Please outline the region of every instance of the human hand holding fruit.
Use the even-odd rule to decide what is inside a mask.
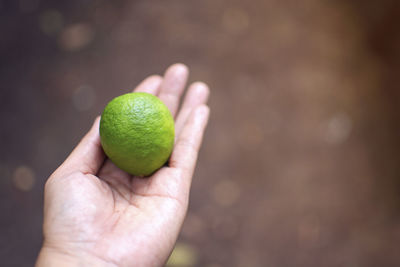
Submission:
[[[51,175],[45,186],[44,230],[44,241],[36,266],[160,266],[164,264],[172,250],[184,219],[187,209],[191,180],[203,134],[208,118],[209,110],[206,104],[209,92],[208,87],[202,83],[194,83],[189,88],[180,110],[176,116],[181,96],[184,90],[188,74],[187,68],[181,64],[175,64],[168,69],[163,78],[154,75],[146,79],[136,88],[134,92],[146,92],[157,96],[167,106],[175,120],[175,144],[168,165],[162,167],[147,178],[135,177],[123,171],[106,158],[100,144],[99,127],[99,117],[95,122],[91,129],[62,165]]]

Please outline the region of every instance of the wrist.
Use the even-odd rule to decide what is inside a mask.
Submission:
[[[117,265],[87,254],[83,252],[77,253],[71,253],[67,251],[61,251],[61,250],[43,246],[40,251],[35,267],[51,267],[55,266],[60,267],[97,266],[102,267],[117,267]]]

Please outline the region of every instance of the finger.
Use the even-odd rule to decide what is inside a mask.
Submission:
[[[195,82],[190,86],[183,102],[182,107],[177,115],[177,119],[175,125],[176,136],[178,139],[179,134],[182,130],[187,119],[192,111],[199,105],[206,104],[209,96],[209,88],[205,83],[201,82]]]
[[[169,109],[172,115],[175,116],[177,110],[179,105],[179,101],[182,94],[183,93],[188,76],[188,69],[185,65],[181,64],[175,64],[168,68],[164,76],[164,79],[162,83],[160,88],[159,97],[163,102]]]
[[[207,105],[201,105],[195,109],[187,120],[183,129],[176,143],[169,162],[170,167],[182,170],[189,179],[191,179],[196,163],[197,158],[199,149],[202,141],[204,131],[208,121],[209,115],[209,109]]]
[[[157,75],[152,75],[141,82],[133,91],[134,92],[144,92],[149,93],[155,95],[157,95],[159,91],[161,83],[162,83],[163,79],[161,76]]]
[[[105,156],[101,146],[99,132],[99,127],[100,117],[97,117],[91,128],[87,134],[83,138],[80,142],[64,162],[57,170],[57,172],[70,173],[77,171],[81,172],[85,174],[96,174],[100,167],[103,163]]]

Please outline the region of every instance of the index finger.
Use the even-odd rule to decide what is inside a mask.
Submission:
[[[160,89],[160,86],[163,80],[163,79],[161,76],[157,75],[153,75],[151,76],[150,76],[141,82],[133,91],[134,92],[144,92],[149,93],[155,95],[157,95]]]

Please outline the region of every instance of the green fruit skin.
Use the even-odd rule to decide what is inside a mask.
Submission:
[[[169,109],[156,96],[146,93],[129,93],[115,98],[108,103],[102,114],[100,124],[100,134],[101,142],[104,152],[117,167],[133,175],[140,176],[149,176],[165,164],[172,152],[174,141],[174,121]]]

